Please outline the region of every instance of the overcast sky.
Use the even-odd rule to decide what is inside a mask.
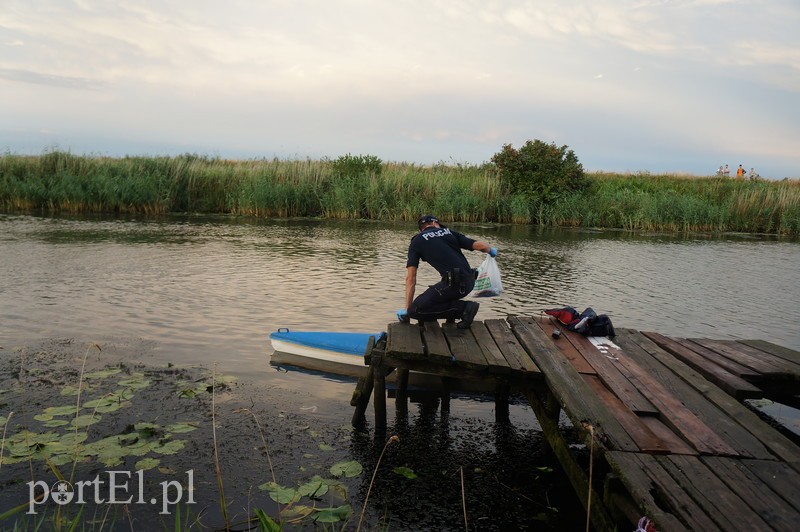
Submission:
[[[518,147],[533,138],[571,147],[587,170],[712,174],[721,165],[752,167],[765,178],[800,177],[800,0],[390,0],[152,0],[0,0],[0,151],[34,155],[55,148],[81,155],[174,155],[188,152],[223,158],[334,158],[345,154],[378,156],[383,161],[422,163],[485,163],[507,143]]]

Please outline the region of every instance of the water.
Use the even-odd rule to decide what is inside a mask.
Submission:
[[[156,346],[141,353],[143,363],[220,366],[220,371],[285,391],[292,412],[338,426],[350,422],[352,381],[301,372],[280,372],[269,366],[269,332],[285,327],[293,330],[382,331],[404,304],[405,256],[413,225],[357,221],[280,220],[265,221],[182,216],[153,219],[70,218],[0,215],[0,356],[41,338],[71,338],[101,342],[110,338],[139,338]],[[610,315],[616,328],[627,327],[677,336],[725,339],[759,338],[800,350],[800,329],[793,318],[800,303],[800,285],[797,281],[800,244],[789,240],[741,235],[712,236],[636,235],[613,231],[541,230],[533,227],[453,224],[453,228],[497,247],[505,291],[501,297],[482,299],[477,319],[502,318],[509,314],[537,314],[543,309],[568,305]],[[492,404],[467,397],[455,398],[450,410],[454,433],[475,434],[479,431],[468,423],[493,420]],[[521,432],[536,431],[535,419],[526,404],[512,405],[512,421]],[[423,263],[418,278],[421,286],[437,281],[435,272]],[[467,258],[476,267],[484,256],[474,251]],[[397,519],[415,520],[393,507]],[[476,441],[458,439],[459,445],[474,445]]]

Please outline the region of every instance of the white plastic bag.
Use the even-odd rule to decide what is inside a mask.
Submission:
[[[471,297],[489,297],[498,296],[503,290],[500,274],[495,258],[488,255],[478,268],[478,273],[473,290],[470,294]]]

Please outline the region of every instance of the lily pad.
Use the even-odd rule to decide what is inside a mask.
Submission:
[[[95,379],[106,378],[119,373],[123,370],[116,368],[110,368],[93,372],[84,375],[84,379]]]
[[[62,388],[60,392],[61,396],[76,396],[81,392],[81,388],[76,386],[68,385]],[[83,391],[86,392],[92,389],[87,385],[83,385]]]
[[[306,496],[310,498],[319,498],[325,495],[328,491],[328,485],[324,480],[319,477],[315,477],[310,481],[300,486],[296,491],[302,496]]]
[[[280,504],[290,504],[299,500],[302,496],[294,489],[281,486],[273,482],[268,482],[259,486],[259,488],[263,490],[267,490],[271,499]]]
[[[153,468],[157,466],[160,462],[160,460],[156,458],[145,458],[135,463],[135,468],[138,470],[148,470]]]
[[[159,454],[170,455],[176,454],[179,451],[184,448],[185,444],[184,440],[172,440],[164,444],[153,448],[152,450]]]
[[[199,422],[184,422],[182,423],[176,423],[169,425],[165,426],[165,431],[171,433],[185,433],[190,432],[196,430],[199,426]]]
[[[321,523],[335,523],[347,520],[352,513],[352,509],[348,504],[334,508],[319,509],[317,513],[314,517],[314,521]]]
[[[363,467],[358,461],[345,461],[334,464],[330,469],[331,474],[335,476],[344,476],[347,478],[351,478],[360,475],[363,471]]]
[[[335,448],[328,444],[324,443],[320,443],[318,447],[319,447],[320,450],[328,452],[331,451],[335,450]]]
[[[393,472],[402,476],[409,479],[416,479],[417,475],[414,471],[407,467],[404,466],[394,467]]]
[[[71,415],[75,414],[77,409],[76,405],[63,405],[65,406],[51,407],[45,408],[42,415],[52,416]]]
[[[88,414],[86,415],[82,415],[75,418],[70,422],[70,426],[74,428],[84,428],[99,422],[103,417],[95,414]]]
[[[53,428],[61,426],[68,425],[69,423],[68,421],[64,420],[57,419],[53,419],[43,423],[43,427]]]

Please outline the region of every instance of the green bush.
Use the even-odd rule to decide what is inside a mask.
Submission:
[[[500,179],[510,186],[512,192],[525,195],[531,202],[548,203],[566,194],[582,190],[588,185],[583,168],[574,152],[566,146],[557,147],[554,143],[548,144],[540,140],[528,141],[520,149],[515,149],[509,144],[505,144],[500,152],[492,156],[492,161],[497,167]]]
[[[363,176],[380,176],[382,169],[382,160],[376,156],[364,155],[355,156],[348,154],[335,159],[332,164],[333,174],[338,177],[355,178]]]

